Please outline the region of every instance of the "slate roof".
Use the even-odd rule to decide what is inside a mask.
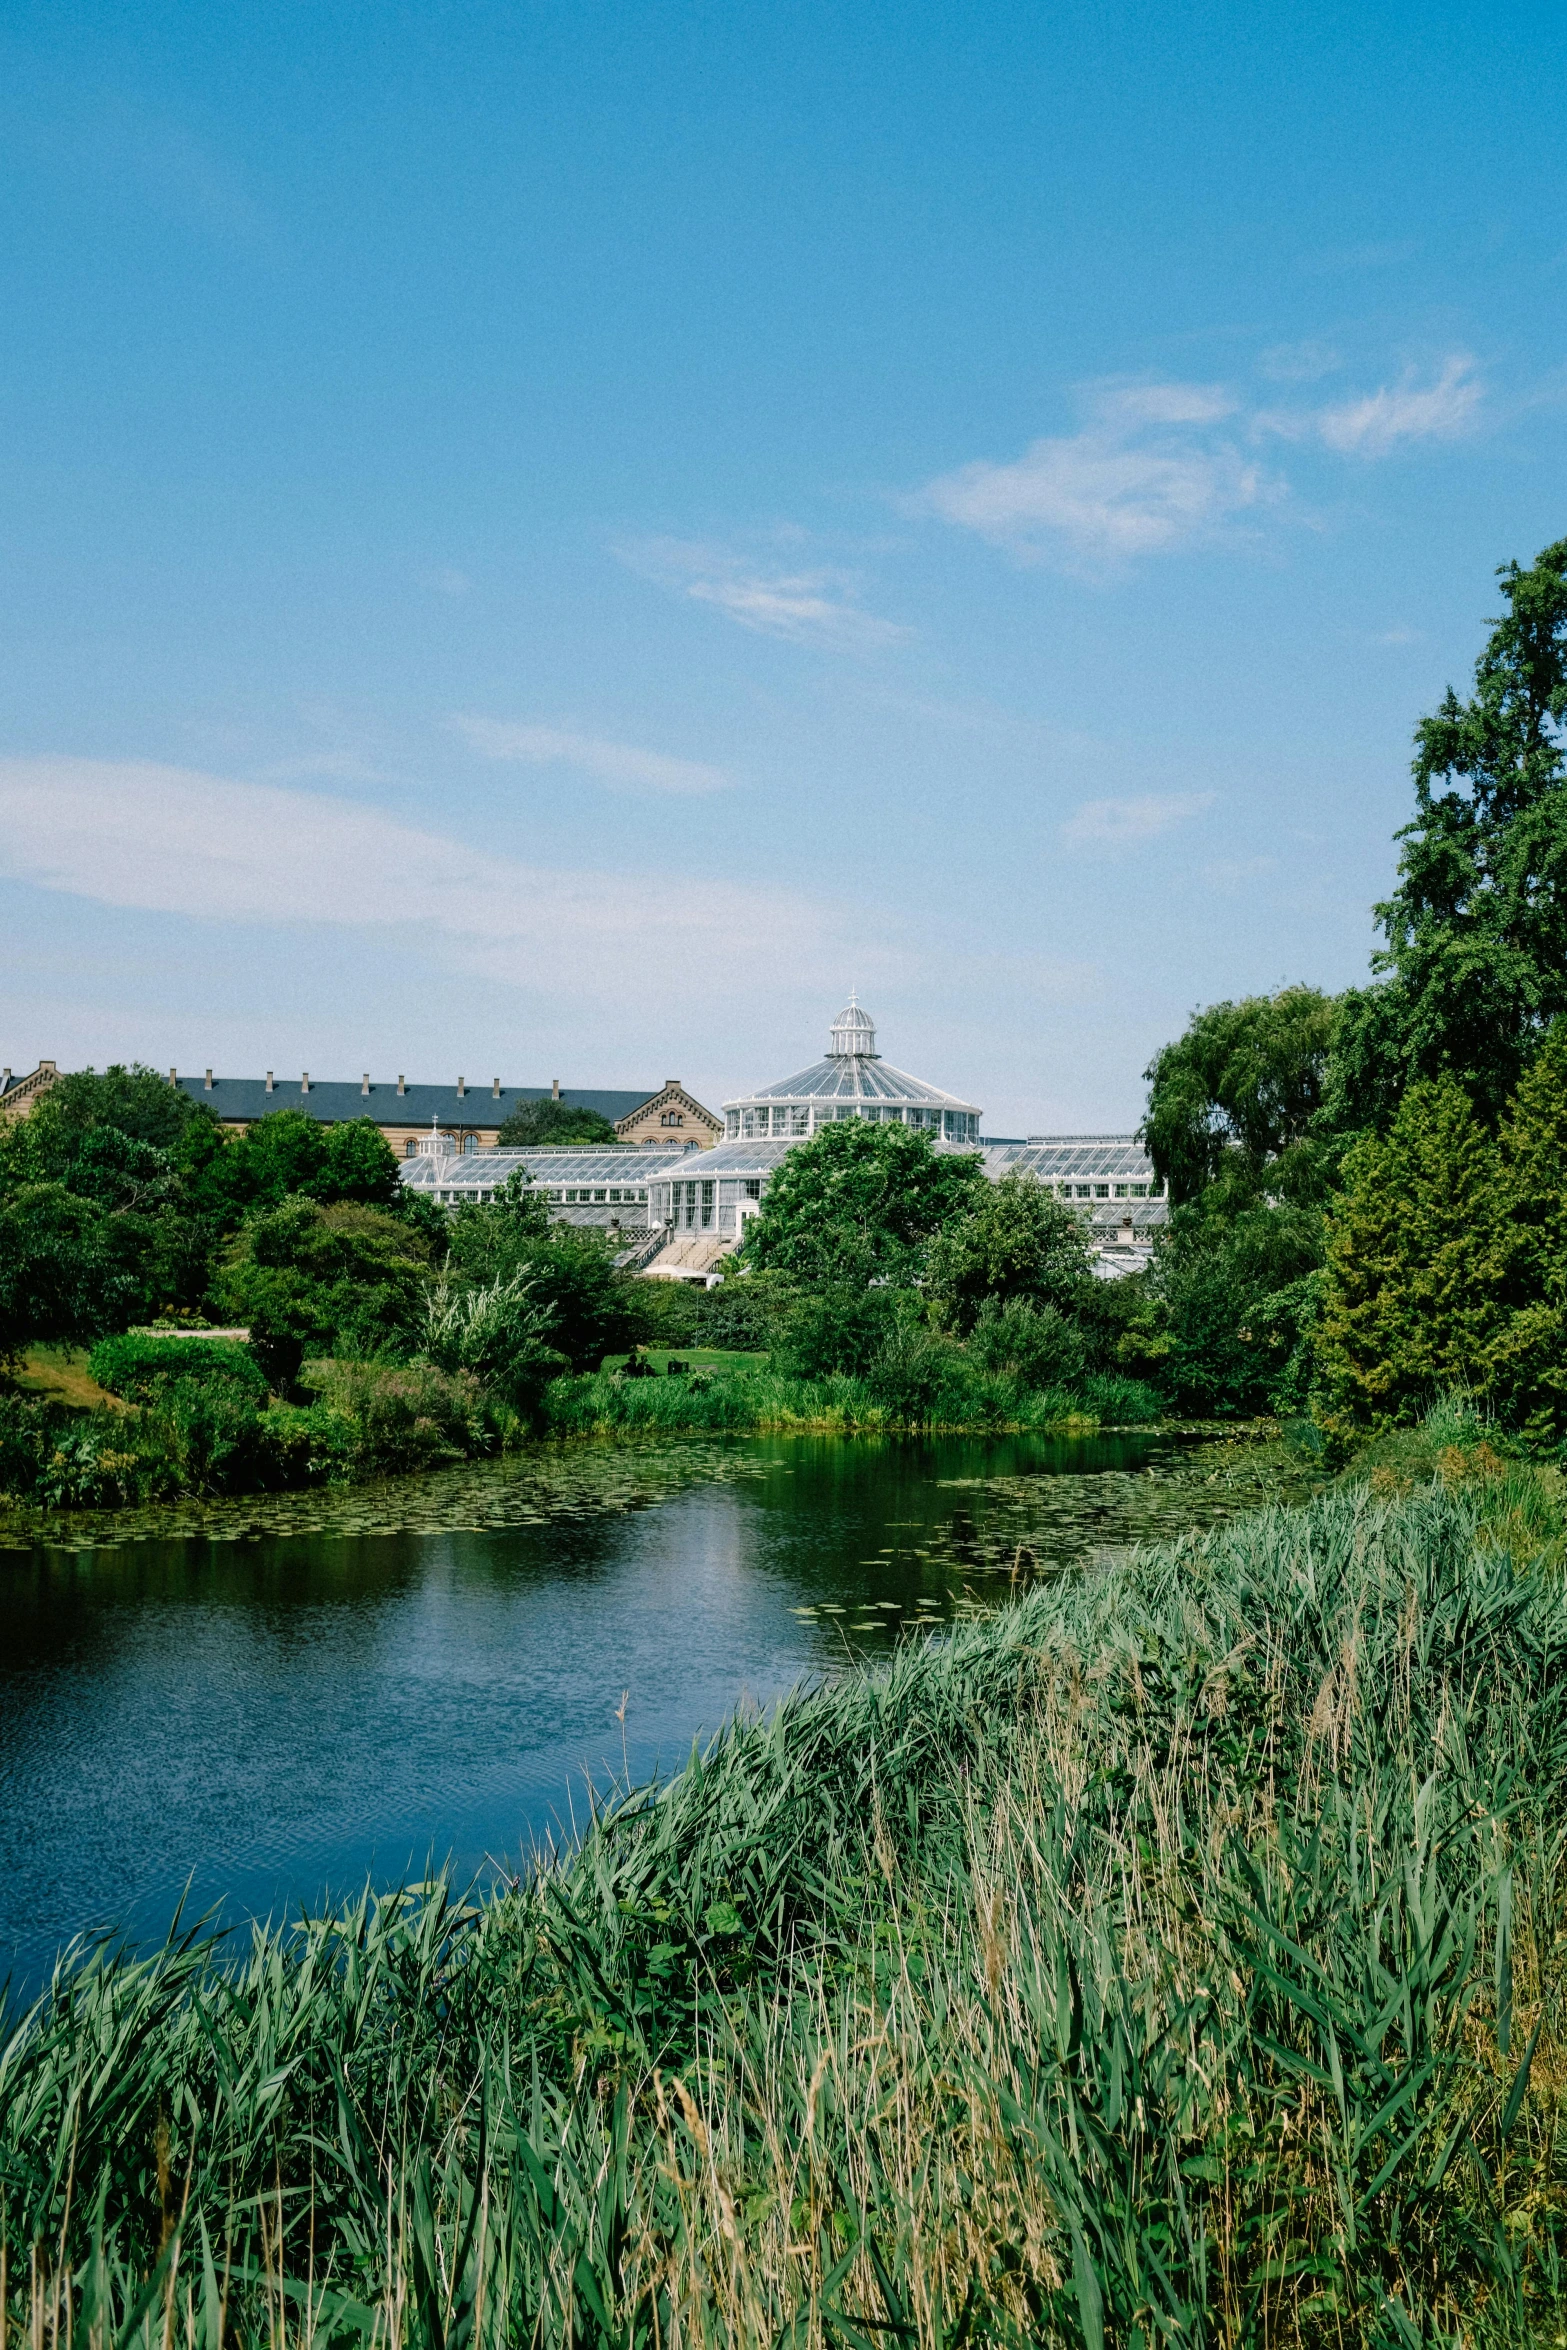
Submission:
[[[223,1119],[252,1121],[282,1109],[297,1110],[327,1123],[369,1118],[383,1125],[446,1126],[486,1129],[499,1125],[519,1105],[552,1098],[550,1086],[504,1086],[496,1097],[489,1081],[470,1083],[461,1096],[455,1086],[409,1084],[400,1096],[395,1081],[373,1081],[367,1095],[358,1082],[312,1081],[307,1094],[298,1079],[279,1079],[270,1093],[263,1078],[214,1078],[209,1091],[202,1076],[180,1076],[177,1086]],[[592,1109],[612,1123],[628,1116],[663,1088],[649,1088],[642,1091],[563,1088],[559,1098],[564,1106]]]

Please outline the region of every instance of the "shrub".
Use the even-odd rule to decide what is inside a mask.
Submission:
[[[840,1373],[863,1376],[885,1348],[899,1315],[910,1303],[906,1295],[885,1287],[870,1289],[855,1285],[828,1285],[799,1294],[782,1315],[772,1351],[772,1366],[786,1377],[813,1379]]]
[[[250,1350],[233,1341],[166,1337],[133,1332],[99,1341],[88,1358],[92,1376],[105,1390],[132,1402],[146,1403],[175,1381],[204,1386],[228,1385],[249,1396],[258,1407],[265,1404],[269,1383]]]
[[[275,1389],[286,1392],[308,1348],[320,1348],[367,1357],[407,1352],[421,1311],[429,1244],[405,1219],[371,1206],[346,1201],[325,1207],[296,1195],[251,1217],[229,1252],[217,1287],[226,1307],[249,1323],[253,1353]]]
[[[762,1275],[745,1278],[729,1278],[713,1289],[694,1293],[694,1334],[691,1342],[712,1348],[761,1353],[771,1349],[778,1327],[782,1302],[775,1285]],[[679,1284],[656,1284],[669,1289]]]
[[[1081,1385],[1081,1408],[1104,1423],[1121,1426],[1152,1423],[1162,1416],[1165,1407],[1157,1391],[1144,1382],[1111,1374],[1090,1374]]]
[[[1077,1386],[1086,1374],[1086,1350],[1081,1331],[1057,1307],[1017,1295],[1002,1302],[990,1299],[981,1309],[970,1339],[971,1355],[982,1370],[1011,1375],[1027,1388],[1037,1390]]]
[[[866,1371],[865,1384],[873,1400],[893,1419],[908,1426],[1002,1417],[1012,1396],[1004,1381],[998,1394],[952,1339],[906,1312],[894,1322]]]
[[[987,1309],[1024,1301],[1069,1308],[1092,1278],[1090,1243],[1083,1219],[1033,1175],[1014,1171],[998,1181],[974,1186],[963,1209],[936,1236],[929,1251],[929,1289],[939,1314],[954,1328],[966,1334]]]
[[[339,1425],[333,1456],[337,1466],[363,1475],[429,1468],[493,1449],[505,1432],[505,1422],[486,1400],[472,1372],[446,1373],[430,1363],[399,1366],[354,1361],[324,1360],[308,1365],[305,1381],[317,1397],[317,1409],[331,1415]],[[314,1437],[325,1436],[324,1423],[314,1423]]]

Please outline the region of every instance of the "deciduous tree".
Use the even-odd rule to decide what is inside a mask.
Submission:
[[[979,1156],[938,1152],[926,1132],[855,1119],[834,1123],[792,1150],[774,1176],[747,1236],[745,1256],[757,1269],[778,1271],[805,1283],[862,1288],[872,1281],[910,1282],[922,1272],[929,1243],[968,1206],[985,1180]]]
[[[1397,889],[1376,912],[1387,943],[1374,959],[1383,981],[1345,997],[1333,1048],[1333,1106],[1341,1125],[1385,1130],[1402,1091],[1416,1081],[1451,1074],[1494,1126],[1545,1029],[1567,1006],[1567,542],[1547,546],[1528,570],[1510,562],[1498,572],[1506,610],[1494,624],[1465,703],[1450,688],[1438,711],[1418,723],[1415,738],[1415,816],[1403,830]]]

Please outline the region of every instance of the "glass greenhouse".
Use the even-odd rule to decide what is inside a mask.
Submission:
[[[1074,1206],[1089,1227],[1099,1271],[1110,1275],[1146,1263],[1154,1232],[1168,1218],[1167,1202],[1143,1146],[1127,1134],[1029,1137],[1025,1142],[982,1139],[979,1108],[892,1067],[877,1055],[875,1026],[853,999],[831,1025],[829,1054],[804,1071],[725,1105],[726,1137],[714,1148],[492,1148],[463,1155],[434,1133],[402,1170],[403,1181],[447,1206],[493,1200],[516,1171],[541,1188],[556,1220],[604,1228],[621,1241],[621,1263],[682,1278],[713,1279],[718,1258],[738,1245],[774,1174],[792,1146],[839,1119],[898,1123],[928,1132],[939,1151],[978,1152],[992,1181],[1015,1172],[1030,1175]]]
[[[929,1131],[940,1140],[973,1145],[979,1141],[980,1109],[884,1062],[876,1051],[876,1031],[870,1015],[853,999],[831,1024],[828,1055],[801,1072],[724,1106],[726,1142],[746,1139],[797,1140],[836,1120],[854,1118],[901,1124]]]

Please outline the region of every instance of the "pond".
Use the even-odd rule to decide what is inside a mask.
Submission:
[[[71,1936],[112,1928],[144,1942],[164,1934],[178,1905],[238,1922],[450,1865],[466,1880],[573,1830],[593,1786],[670,1771],[739,1704],[767,1704],[801,1679],[846,1670],[1026,1582],[1276,1495],[1282,1473],[1273,1449],[1125,1434],[1071,1442],[1038,1438],[908,1441],[801,1438],[545,1448],[502,1462],[369,1488],[0,1523],[0,1977],[31,1988]]]

